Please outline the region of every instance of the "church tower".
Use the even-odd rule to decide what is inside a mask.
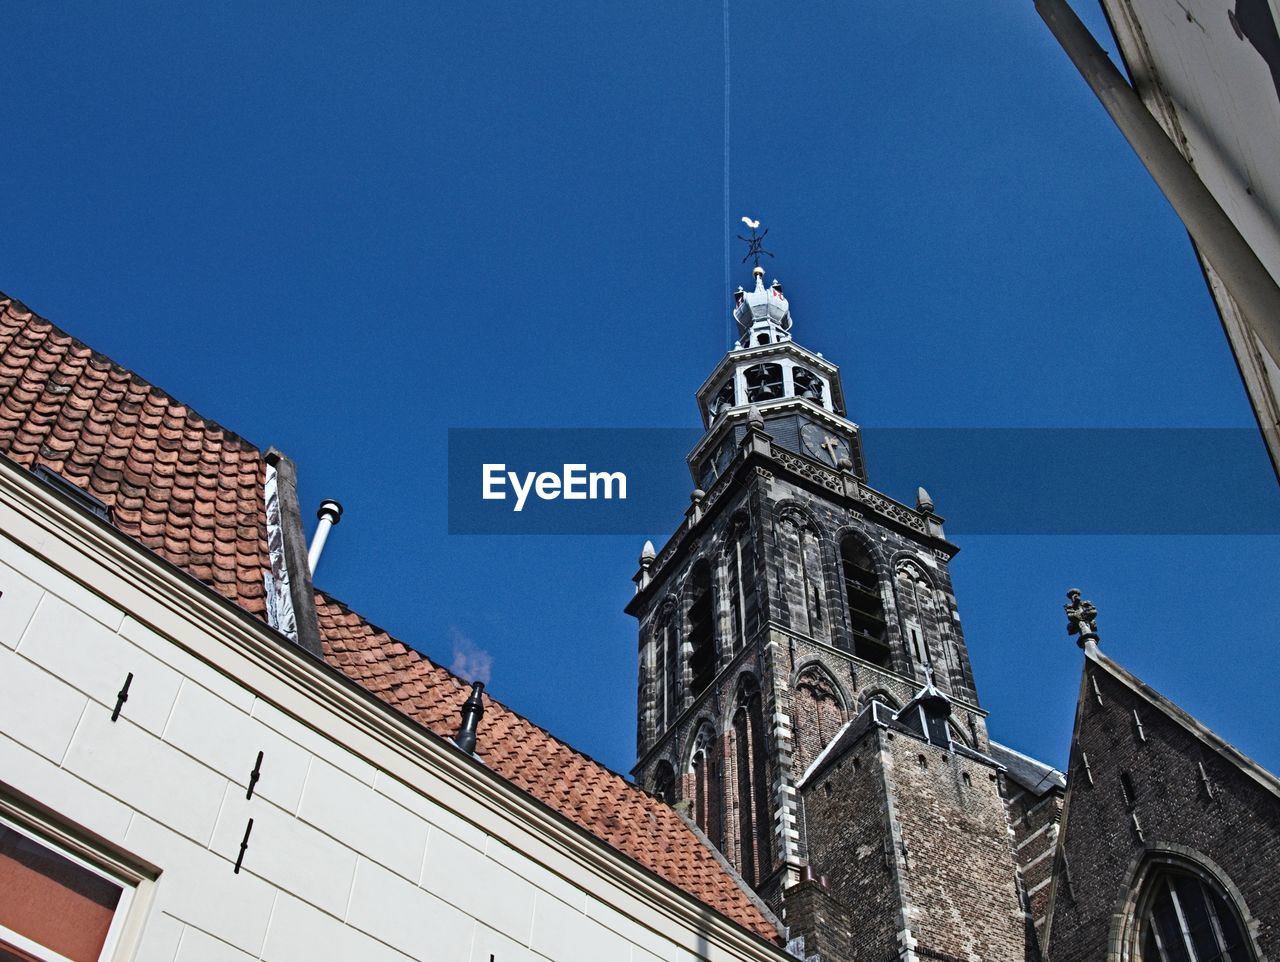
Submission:
[[[685,812],[794,931],[805,928],[799,898],[822,875],[835,907],[857,929],[867,908],[858,886],[879,885],[896,896],[883,940],[856,952],[840,936],[815,934],[828,958],[862,958],[886,950],[914,952],[909,914],[928,912],[891,865],[905,861],[905,827],[914,821],[893,807],[899,788],[890,740],[923,747],[902,756],[924,759],[906,789],[916,798],[929,763],[935,777],[955,782],[918,822],[957,817],[996,845],[989,870],[1001,879],[978,898],[998,902],[999,928],[1023,925],[997,776],[947,568],[956,551],[923,488],[912,508],[870,487],[858,425],[848,417],[838,367],[792,340],[792,309],[780,283],[755,267],[752,288],[734,293],[738,339],[697,392],[705,433],[687,458],[695,487],[683,521],[659,552],[646,542],[635,578],[637,591],[627,610],[639,620],[639,679],[636,780]],[[839,827],[860,818],[877,824],[876,873],[841,873],[842,860],[855,859]],[[1019,958],[1023,955],[987,954],[963,934],[955,942],[957,958]],[[844,752],[862,752],[858,778],[844,771]],[[967,805],[961,788],[979,782],[983,805]],[[807,801],[815,785],[822,785],[823,801]],[[878,738],[879,749],[866,749],[868,731]],[[805,824],[809,806],[822,824]],[[943,938],[931,951],[947,954]]]

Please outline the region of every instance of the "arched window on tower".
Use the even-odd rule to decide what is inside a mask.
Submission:
[[[692,569],[689,582],[690,600],[688,614],[691,681],[691,692],[695,698],[708,688],[715,676],[717,667],[717,656],[714,632],[714,608],[710,566],[705,560],[699,560]]]
[[[654,636],[654,646],[655,656],[653,681],[655,694],[655,712],[656,734],[661,734],[671,725],[680,709],[680,685],[682,670],[679,646],[679,634],[673,613],[669,611],[664,613]]]
[[[798,771],[806,771],[844,723],[843,705],[835,684],[825,670],[812,665],[801,673],[793,687],[792,702],[792,729],[795,734],[795,753]]]
[[[712,423],[719,418],[721,414],[735,405],[736,395],[735,379],[731,378],[723,383],[712,398],[708,405],[708,409]]]
[[[903,559],[896,564],[896,600],[905,639],[911,659],[920,669],[933,668],[935,680],[945,688],[949,687],[950,664],[934,664],[935,648],[942,648],[936,636],[937,618],[932,585],[920,565],[910,559]],[[941,651],[942,657],[946,659],[946,651]]]
[[[884,667],[890,667],[890,656],[883,602],[872,556],[856,537],[849,536],[841,543],[841,561],[854,654],[858,657]]]
[[[1138,903],[1140,925],[1137,933],[1141,962],[1253,962],[1256,958],[1239,913],[1222,891],[1197,874],[1175,868],[1163,868],[1148,878]]]
[[[824,404],[824,391],[822,379],[816,374],[808,369],[796,366],[792,373],[796,396],[812,400],[820,405]]]
[[[740,690],[733,722],[735,765],[737,775],[739,871],[750,884],[758,884],[769,875],[772,864],[772,829],[767,770],[767,756],[761,694],[754,682],[748,682]]]
[[[781,524],[781,533],[790,562],[790,567],[798,576],[795,588],[786,599],[792,629],[820,640],[828,639],[829,632],[824,600],[822,555],[818,535],[812,524],[804,517],[793,512],[784,515]]]
[[[745,518],[740,518],[731,529],[726,549],[726,576],[725,589],[728,596],[729,620],[729,635],[732,639],[732,649],[735,653],[742,649],[754,634],[759,624],[759,607],[756,574],[756,553],[750,527]]]
[[[659,762],[655,769],[653,788],[653,794],[669,805],[675,803],[675,779],[673,767],[669,762],[664,760]]]
[[[717,847],[722,845],[720,816],[722,801],[720,770],[716,750],[716,740],[713,726],[704,723],[698,731],[690,757],[689,771],[693,781],[691,801],[695,823]]]
[[[781,365],[770,363],[762,363],[746,368],[743,374],[746,387],[746,394],[748,403],[755,403],[782,397],[784,393],[783,371]]]

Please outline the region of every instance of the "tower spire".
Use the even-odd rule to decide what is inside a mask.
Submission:
[[[739,349],[791,340],[790,330],[792,323],[788,302],[783,294],[781,284],[777,279],[766,289],[764,282],[765,271],[760,265],[761,254],[773,258],[773,253],[762,248],[762,242],[769,229],[757,234],[760,222],[744,216],[741,221],[753,230],[751,237],[737,236],[750,246],[742,261],[754,260],[754,289],[748,292],[739,286],[735,292],[733,314],[738,326],[738,338],[734,347]]]

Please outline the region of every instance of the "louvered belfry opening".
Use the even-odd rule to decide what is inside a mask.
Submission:
[[[673,723],[680,710],[681,704],[680,688],[681,672],[679,635],[671,610],[662,615],[653,637],[653,666],[652,679],[654,696],[653,707],[653,721],[655,734],[661,734]]]
[[[688,614],[692,695],[696,697],[709,687],[716,673],[717,662],[714,632],[714,610],[710,568],[706,561],[699,561],[692,570],[690,581],[691,600]]]
[[[781,398],[784,393],[783,369],[780,365],[772,363],[762,363],[745,369],[744,376],[746,386],[747,400],[752,403]]]
[[[890,667],[890,656],[883,602],[873,560],[869,552],[854,538],[846,538],[841,545],[842,567],[854,655],[883,667]]]

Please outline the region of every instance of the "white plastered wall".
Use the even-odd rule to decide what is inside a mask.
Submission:
[[[202,588],[37,486],[18,469],[0,462],[0,806],[76,839],[142,877],[127,931],[111,958],[156,962],[359,960],[626,962],[787,958],[539,806],[437,740],[391,714]],[[134,675],[118,722],[110,716],[128,673]],[[240,873],[232,872],[250,818],[254,822]],[[258,751],[264,757],[252,799],[245,796]]]

